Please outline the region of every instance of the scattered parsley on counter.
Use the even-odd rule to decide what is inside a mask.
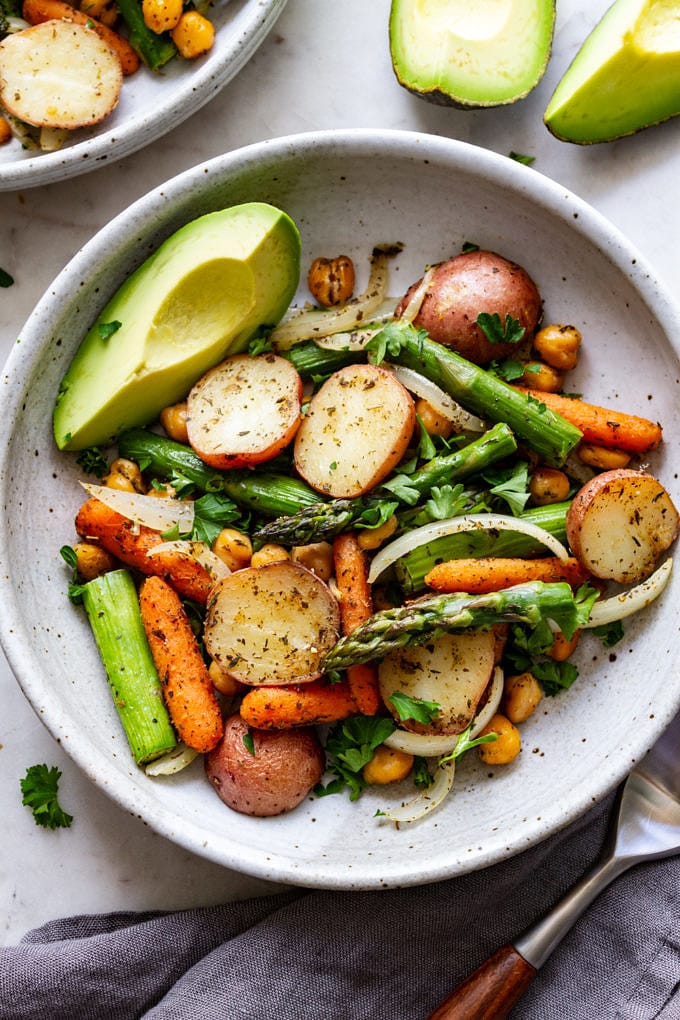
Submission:
[[[100,338],[105,341],[107,340],[122,327],[122,321],[114,320],[106,323],[99,323],[97,327],[98,333]]]
[[[55,766],[50,768],[45,764],[37,764],[28,768],[25,776],[20,782],[21,791],[23,796],[22,804],[31,808],[35,822],[41,826],[53,829],[60,827],[69,828],[73,820],[72,816],[63,811],[58,801],[58,783],[62,772]]]
[[[514,151],[510,151],[509,158],[517,162],[528,166],[534,163],[535,157],[531,155],[524,154]]]
[[[0,268],[0,287],[7,288],[14,284],[14,279],[9,273],[4,270]]]

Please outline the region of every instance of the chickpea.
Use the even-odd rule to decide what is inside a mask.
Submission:
[[[113,556],[101,547],[93,543],[85,542],[78,542],[73,547],[77,557],[76,566],[78,576],[81,581],[88,582],[116,568],[118,563]]]
[[[365,550],[373,550],[379,548],[387,539],[393,535],[398,526],[398,520],[395,515],[391,515],[383,524],[375,528],[367,529],[359,529],[357,537],[357,542],[360,547]]]
[[[497,740],[479,745],[477,749],[480,758],[484,764],[491,765],[509,764],[517,757],[521,748],[521,739],[518,728],[504,715],[497,713],[482,731],[480,736],[493,733],[497,734]]]
[[[182,402],[166,407],[160,412],[160,422],[168,437],[173,440],[184,444],[188,443],[187,424],[187,406],[186,402]]]
[[[579,642],[581,634],[580,630],[576,630],[571,639],[566,638],[564,634],[560,631],[555,633],[553,643],[547,653],[547,655],[556,661],[564,661],[568,659],[575,650]]]
[[[284,561],[290,558],[288,551],[282,546],[272,543],[267,543],[258,550],[253,552],[250,564],[251,567],[259,567],[271,563]]]
[[[245,568],[250,565],[252,554],[252,544],[248,535],[230,527],[221,530],[212,544],[212,551],[233,571]]]
[[[12,138],[12,130],[9,121],[4,117],[0,115],[0,145],[10,142]]]
[[[563,372],[568,371],[576,367],[582,338],[581,333],[573,325],[551,324],[544,327],[536,333],[533,342],[533,346],[542,359],[549,365]]]
[[[307,282],[310,292],[319,305],[326,307],[331,307],[346,303],[352,296],[355,284],[355,273],[352,259],[345,255],[341,255],[333,258],[318,258],[314,260],[309,269]]]
[[[210,679],[215,689],[227,697],[233,697],[239,694],[246,686],[225,672],[219,664],[212,659],[208,671]]]
[[[157,34],[174,29],[178,23],[182,14],[183,8],[182,0],[143,0],[142,9],[145,25],[152,31]]]
[[[180,55],[186,59],[193,59],[209,51],[213,47],[215,31],[211,22],[195,10],[188,10],[182,14],[178,22],[172,31],[171,36]]]
[[[625,451],[616,449],[610,449],[594,444],[582,442],[578,445],[577,454],[579,459],[584,463],[599,470],[607,470],[627,467],[632,457]]]
[[[372,758],[363,768],[363,778],[370,785],[384,785],[402,780],[408,776],[412,769],[414,759],[412,755],[402,751],[392,749],[384,745],[379,745],[375,750]]]
[[[567,499],[571,487],[569,479],[565,473],[556,468],[538,467],[531,474],[529,488],[533,503],[538,506],[548,505],[561,502]]]
[[[423,398],[419,398],[416,402],[415,410],[427,432],[431,435],[435,435],[440,436],[446,439],[453,433],[453,423],[445,417],[431,404]]]
[[[141,493],[146,494],[146,487],[139,467],[135,462],[124,458],[118,458],[110,464],[109,474],[103,479],[106,486],[124,491]]]
[[[524,373],[518,381],[520,385],[525,386],[531,389],[546,392],[558,392],[562,389],[563,381],[563,375],[554,368],[547,364],[537,361],[531,361],[526,364]]]
[[[514,724],[523,722],[532,715],[542,698],[542,692],[539,682],[529,671],[524,673],[506,677],[504,683],[503,707],[506,717]]]
[[[327,542],[319,542],[301,546],[296,546],[291,551],[291,560],[302,565],[313,572],[323,581],[327,581],[334,575],[334,565],[332,545]]]

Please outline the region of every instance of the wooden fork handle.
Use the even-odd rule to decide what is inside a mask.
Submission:
[[[503,1020],[536,976],[536,969],[523,958],[512,945],[506,945],[497,951],[464,980],[430,1016],[427,1020]]]

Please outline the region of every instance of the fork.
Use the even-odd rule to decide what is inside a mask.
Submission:
[[[680,852],[680,715],[678,715],[641,762],[630,774],[620,789],[618,801],[599,862],[547,913],[513,942],[498,950],[461,983],[434,1011],[427,1020],[503,1020],[532,982],[538,971],[578,919],[598,895],[621,874],[642,861],[664,858]]]

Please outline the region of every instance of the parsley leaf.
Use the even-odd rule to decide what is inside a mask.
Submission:
[[[76,459],[76,463],[80,466],[85,473],[89,474],[101,479],[108,473],[109,467],[105,455],[101,448],[96,446],[82,450]]]
[[[35,822],[41,826],[53,829],[60,827],[69,828],[73,820],[72,816],[63,811],[58,801],[58,783],[61,776],[60,770],[55,766],[50,768],[45,764],[38,764],[28,768],[25,777],[19,781],[22,794],[22,804],[31,808]]]
[[[546,696],[555,696],[563,690],[570,688],[579,675],[577,667],[572,663],[568,661],[559,662],[551,659],[533,664],[531,672],[540,683]]]
[[[249,728],[245,734],[244,732],[242,739],[243,743],[248,751],[252,756],[256,755],[252,730]]]
[[[272,344],[269,336],[264,336],[260,335],[251,340],[248,346],[248,354],[254,357],[263,353],[271,352],[272,348]]]
[[[459,735],[453,750],[439,759],[439,765],[441,766],[449,762],[454,761],[471,749],[482,744],[494,742],[498,739],[498,734],[492,732],[470,740],[470,736],[474,722],[473,722]]]
[[[98,335],[103,341],[107,341],[111,336],[121,328],[122,322],[113,319],[111,322],[103,323],[98,323],[97,327]]]
[[[434,778],[428,767],[426,759],[417,755],[414,760],[412,775],[413,781],[415,786],[420,789],[426,789],[434,783]]]
[[[412,720],[429,725],[436,719],[442,706],[438,703],[411,696],[395,690],[387,699],[393,706],[400,720]]]
[[[520,461],[508,468],[493,468],[482,473],[482,477],[490,486],[490,493],[506,502],[514,516],[518,516],[522,513],[529,498],[529,478],[528,465],[526,461]]]
[[[215,493],[207,493],[194,501],[194,521],[191,538],[212,545],[214,540],[226,524],[236,521],[240,516],[240,512],[236,504],[226,496]]]
[[[328,762],[328,771],[336,776],[325,787],[319,783],[314,791],[318,797],[339,792],[348,786],[350,792],[350,800],[355,801],[367,785],[362,774],[363,766],[371,760],[374,751],[395,729],[395,723],[391,718],[376,716],[355,716],[345,721],[338,723],[330,730],[326,743],[326,750]]]
[[[616,620],[606,624],[591,628],[590,632],[600,638],[605,648],[610,648],[617,644],[624,637],[624,628],[622,620]]]
[[[506,313],[504,325],[498,312],[490,313],[482,312],[477,317],[476,322],[488,340],[492,343],[519,343],[525,334],[525,327],[521,326],[518,320]]]
[[[437,450],[435,445],[420,416],[416,415],[420,435],[418,449],[418,454],[421,459],[428,461],[437,455]]]
[[[398,508],[399,505],[397,501],[382,500],[365,508],[358,519],[354,520],[352,527],[356,528],[373,529],[380,527],[390,519]]]
[[[531,165],[535,161],[535,157],[531,155],[524,154],[511,150],[508,157],[517,162],[527,166]]]
[[[398,320],[387,324],[364,346],[369,355],[369,360],[374,364],[379,365],[388,355],[393,358],[397,357],[405,340],[421,339],[427,336],[426,330],[417,330],[410,322]]]
[[[14,278],[6,271],[0,268],[0,287],[4,288],[8,288],[14,284]]]
[[[487,370],[507,382],[511,382],[515,381],[523,376],[527,370],[531,371],[533,370],[517,360],[508,358],[491,362],[487,367]]]
[[[79,582],[77,566],[77,552],[70,546],[64,544],[59,551],[61,556],[67,564],[72,570],[72,577],[67,590],[67,594],[70,601],[74,604],[81,604],[85,586]]]
[[[468,253],[477,251],[480,249],[480,245],[474,242],[466,241],[462,244],[461,253]]]

